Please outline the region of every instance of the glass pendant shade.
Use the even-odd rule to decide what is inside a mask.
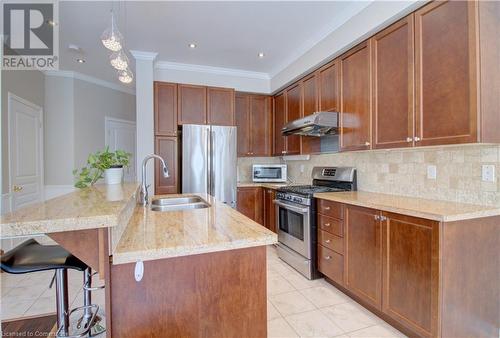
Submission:
[[[110,58],[110,62],[113,67],[117,70],[125,70],[128,68],[129,62],[128,58],[125,53],[121,50],[111,54]]]
[[[115,21],[113,12],[111,12],[111,25],[105,30],[101,36],[101,40],[104,46],[108,49],[114,52],[120,51],[122,48],[123,35],[119,31]]]
[[[133,80],[133,73],[128,69],[124,69],[126,70],[122,70],[118,71],[118,77],[121,82],[127,84],[132,82]]]

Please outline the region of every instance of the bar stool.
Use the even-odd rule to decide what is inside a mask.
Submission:
[[[1,258],[1,269],[7,273],[18,274],[51,270],[55,270],[56,296],[57,328],[56,337],[83,337],[90,333],[92,329],[97,323],[97,313],[100,307],[95,304],[91,304],[90,292],[99,288],[91,288],[92,273],[88,266],[59,245],[42,245],[33,239],[26,241],[4,254]],[[84,272],[84,305],[69,311],[68,298],[68,284],[67,273],[68,269],[72,269]],[[78,322],[78,329],[83,324],[84,330],[76,336],[69,336],[69,319],[72,312],[83,310],[83,315]],[[101,329],[99,333],[104,332]]]

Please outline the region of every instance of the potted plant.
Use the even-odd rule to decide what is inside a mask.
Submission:
[[[98,151],[88,156],[87,165],[79,170],[75,169],[73,173],[76,179],[75,187],[80,188],[84,188],[95,184],[100,179],[104,177],[106,184],[118,184],[122,182],[123,178],[123,168],[129,165],[131,154],[121,150],[117,150],[114,152],[109,151],[109,147],[107,147],[102,151]]]

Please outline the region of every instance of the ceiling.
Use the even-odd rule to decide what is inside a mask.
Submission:
[[[60,50],[61,69],[75,71],[107,81],[118,83],[117,76],[107,60],[109,54],[100,42],[100,36],[110,21],[110,12],[112,8],[118,19],[118,26],[125,38],[127,50],[158,52],[157,61],[164,61],[235,69],[267,74],[271,77],[291,63],[341,24],[367,6],[371,1],[351,1],[313,2],[309,1],[289,2],[272,2],[268,1],[254,2],[185,2],[133,1],[117,2],[63,1],[59,6]],[[81,53],[68,50],[68,44],[75,44],[81,48]],[[82,57],[87,61],[83,64],[77,63],[76,59]],[[189,48],[188,43],[197,43],[197,48],[193,49]],[[264,58],[257,57],[259,52],[266,53]]]

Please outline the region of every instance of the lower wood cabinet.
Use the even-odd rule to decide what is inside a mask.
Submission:
[[[263,225],[270,230],[277,233],[276,224],[276,208],[274,202],[273,202],[276,197],[276,190],[268,188],[263,188],[263,200],[264,220]]]
[[[168,168],[170,176],[167,178],[163,177],[161,165],[158,160],[155,160],[155,194],[162,194],[179,193],[179,188],[178,165],[179,161],[178,156],[178,142],[177,137],[167,137],[157,136],[155,139],[155,153],[164,159]]]
[[[246,216],[258,223],[263,225],[263,210],[262,206],[263,202],[263,189],[260,187],[238,187],[237,190],[237,210]]]

